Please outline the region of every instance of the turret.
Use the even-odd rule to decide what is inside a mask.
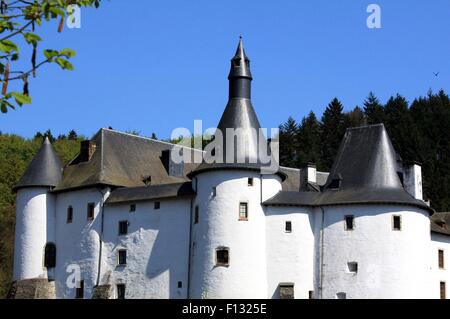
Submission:
[[[266,257],[265,214],[261,203],[281,190],[281,182],[284,176],[276,170],[270,174],[262,174],[262,168],[274,163],[264,163],[259,147],[268,145],[265,137],[260,135],[260,125],[251,102],[251,82],[252,78],[249,65],[250,61],[244,51],[242,39],[240,39],[236,53],[231,62],[231,69],[229,75],[229,100],[218,125],[214,141],[214,152],[205,155],[204,161],[190,175],[196,188],[196,196],[192,209],[191,261],[190,270],[190,298],[268,298]],[[228,135],[235,132],[236,136]],[[246,149],[247,153],[240,153]]]
[[[55,200],[54,195],[49,191],[56,186],[61,179],[62,169],[61,163],[48,138],[46,138],[40,149],[31,162],[22,177],[14,188],[17,193],[16,206],[16,219],[15,240],[13,280],[18,280],[38,278],[52,278],[52,270],[55,266],[56,258],[55,227]]]

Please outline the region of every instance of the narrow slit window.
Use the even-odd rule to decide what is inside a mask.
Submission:
[[[69,206],[67,210],[67,223],[72,223],[73,221],[73,207],[71,206]]]
[[[88,203],[87,208],[87,219],[88,221],[92,221],[93,220],[95,215],[94,212],[95,207],[95,203]]]
[[[248,178],[248,186],[250,187],[254,185],[254,179],[252,178]]]
[[[128,221],[119,221],[119,232],[118,230],[119,235],[126,235],[128,233],[128,229],[129,223]]]
[[[77,287],[76,288],[76,297],[74,298],[79,299],[83,299],[84,297],[84,280],[80,280],[78,283]]]
[[[182,281],[178,281],[177,287],[180,288],[182,288]]]
[[[126,288],[125,284],[117,284],[116,289],[117,287],[117,299],[125,299],[125,296]]]
[[[239,220],[248,220],[248,203],[244,202],[241,202],[239,205]]]
[[[444,250],[440,249],[438,251],[438,264],[440,269],[444,269]]]
[[[126,265],[127,263],[127,251],[125,250],[119,250],[118,255],[118,265]]]
[[[47,243],[45,247],[44,258],[44,266],[47,268],[54,268],[56,265],[56,245],[53,243]]]
[[[350,231],[354,230],[354,216],[352,215],[348,215],[346,216],[345,217],[345,230]]]
[[[216,187],[212,187],[212,196],[215,197],[216,197],[217,193]]]
[[[129,212],[135,212],[136,210],[136,204],[131,204],[129,210]]]
[[[309,299],[314,299],[314,291],[309,291],[308,295]]]
[[[444,281],[440,282],[440,299],[446,299],[446,282],[442,282]]]
[[[154,205],[154,209],[160,209],[160,202],[158,201],[159,202],[155,202]]]
[[[286,221],[285,226],[285,232],[290,233],[292,232],[292,222],[290,221]]]
[[[216,251],[216,265],[219,266],[229,266],[229,249],[227,248],[218,248]]]
[[[400,231],[402,227],[401,218],[402,217],[398,215],[394,215],[396,216],[393,216],[393,221],[392,219],[393,226],[393,230],[398,231]]]
[[[195,206],[194,219],[194,224],[198,224],[199,220],[199,206]]]

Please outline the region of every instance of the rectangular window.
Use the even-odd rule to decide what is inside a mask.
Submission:
[[[160,202],[155,202],[154,205],[154,209],[160,209]]]
[[[73,221],[73,207],[71,206],[69,206],[67,210],[67,223],[72,223]]]
[[[397,215],[394,215],[393,218],[392,222],[393,226],[393,230],[398,231],[400,231],[402,226],[401,223],[401,216]]]
[[[251,186],[249,187],[253,186],[254,182],[254,179],[252,178],[248,178],[248,186]]]
[[[444,269],[444,250],[440,249],[438,251],[438,261],[439,267],[440,269]]]
[[[216,266],[229,266],[229,249],[227,248],[218,248],[216,251]]]
[[[177,286],[178,288],[182,288],[182,281],[178,281],[178,285]]]
[[[446,299],[446,282],[440,282],[440,299]]]
[[[356,262],[350,262],[348,263],[347,264],[348,268],[348,272],[351,273],[357,273],[358,271],[358,263]]]
[[[285,226],[285,232],[289,232],[288,233],[292,232],[292,222],[290,221],[286,221]]]
[[[314,299],[314,291],[309,291],[308,295],[309,299]]]
[[[84,297],[84,280],[80,280],[78,283],[76,290],[76,294],[75,298],[78,299],[83,299]]]
[[[94,219],[94,215],[95,203],[88,203],[87,210],[87,220],[91,221],[92,220]]]
[[[280,284],[279,287],[280,295],[280,299],[294,299],[294,284],[287,283],[285,284]]]
[[[215,197],[217,193],[216,188],[217,187],[213,187],[212,190],[212,196]]]
[[[136,204],[131,204],[129,210],[129,212],[135,212],[136,210]]]
[[[352,215],[348,215],[346,216],[345,217],[345,230],[349,231],[354,230],[354,216]]]
[[[338,292],[336,295],[336,299],[347,299],[347,296],[345,292]]]
[[[248,203],[242,202],[239,205],[239,220],[248,220]]]
[[[118,265],[126,265],[127,261],[127,251],[125,250],[119,250],[118,255]]]
[[[128,232],[128,225],[129,225],[128,221],[119,221],[119,235],[126,235]]]
[[[195,207],[194,220],[194,224],[197,224],[199,221],[199,206],[197,206]]]
[[[125,299],[125,296],[126,288],[125,284],[117,284],[117,299]]]

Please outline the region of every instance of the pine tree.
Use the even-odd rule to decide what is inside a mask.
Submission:
[[[336,155],[341,141],[345,132],[344,121],[343,107],[341,102],[336,98],[334,98],[327,107],[323,114],[321,127],[322,135],[321,142],[322,140],[322,149],[321,154],[322,158],[321,169],[325,169],[327,170],[331,169],[332,164]]]
[[[321,156],[320,152],[321,148],[321,133],[320,124],[315,115],[311,110],[308,116],[303,118],[298,130],[297,138],[298,144],[298,159],[296,167],[303,167],[310,163],[315,163],[319,169],[321,166],[320,160]]]
[[[298,125],[295,120],[291,117],[289,117],[286,123],[282,124],[279,128],[279,143],[284,146],[280,150],[279,156],[280,164],[284,166],[293,167],[297,164],[298,158],[298,151],[299,147],[297,139]]]
[[[385,117],[383,107],[373,93],[374,92],[370,92],[369,95],[364,102],[364,112],[366,116],[367,120],[367,124],[371,125],[372,124],[384,123],[385,119]]]
[[[68,139],[71,140],[77,140],[78,136],[78,135],[75,130],[74,131],[73,129],[69,131],[68,135]]]
[[[367,123],[363,110],[360,107],[356,106],[353,110],[347,113],[345,113],[344,118],[344,124],[345,128],[358,127],[366,125]]]

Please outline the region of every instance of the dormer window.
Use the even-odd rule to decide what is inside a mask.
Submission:
[[[342,178],[339,173],[339,175],[338,176],[333,178],[328,187],[330,189],[334,190],[338,190],[341,186]]]
[[[233,65],[237,67],[240,67],[241,65],[241,59],[239,58],[233,60]]]

